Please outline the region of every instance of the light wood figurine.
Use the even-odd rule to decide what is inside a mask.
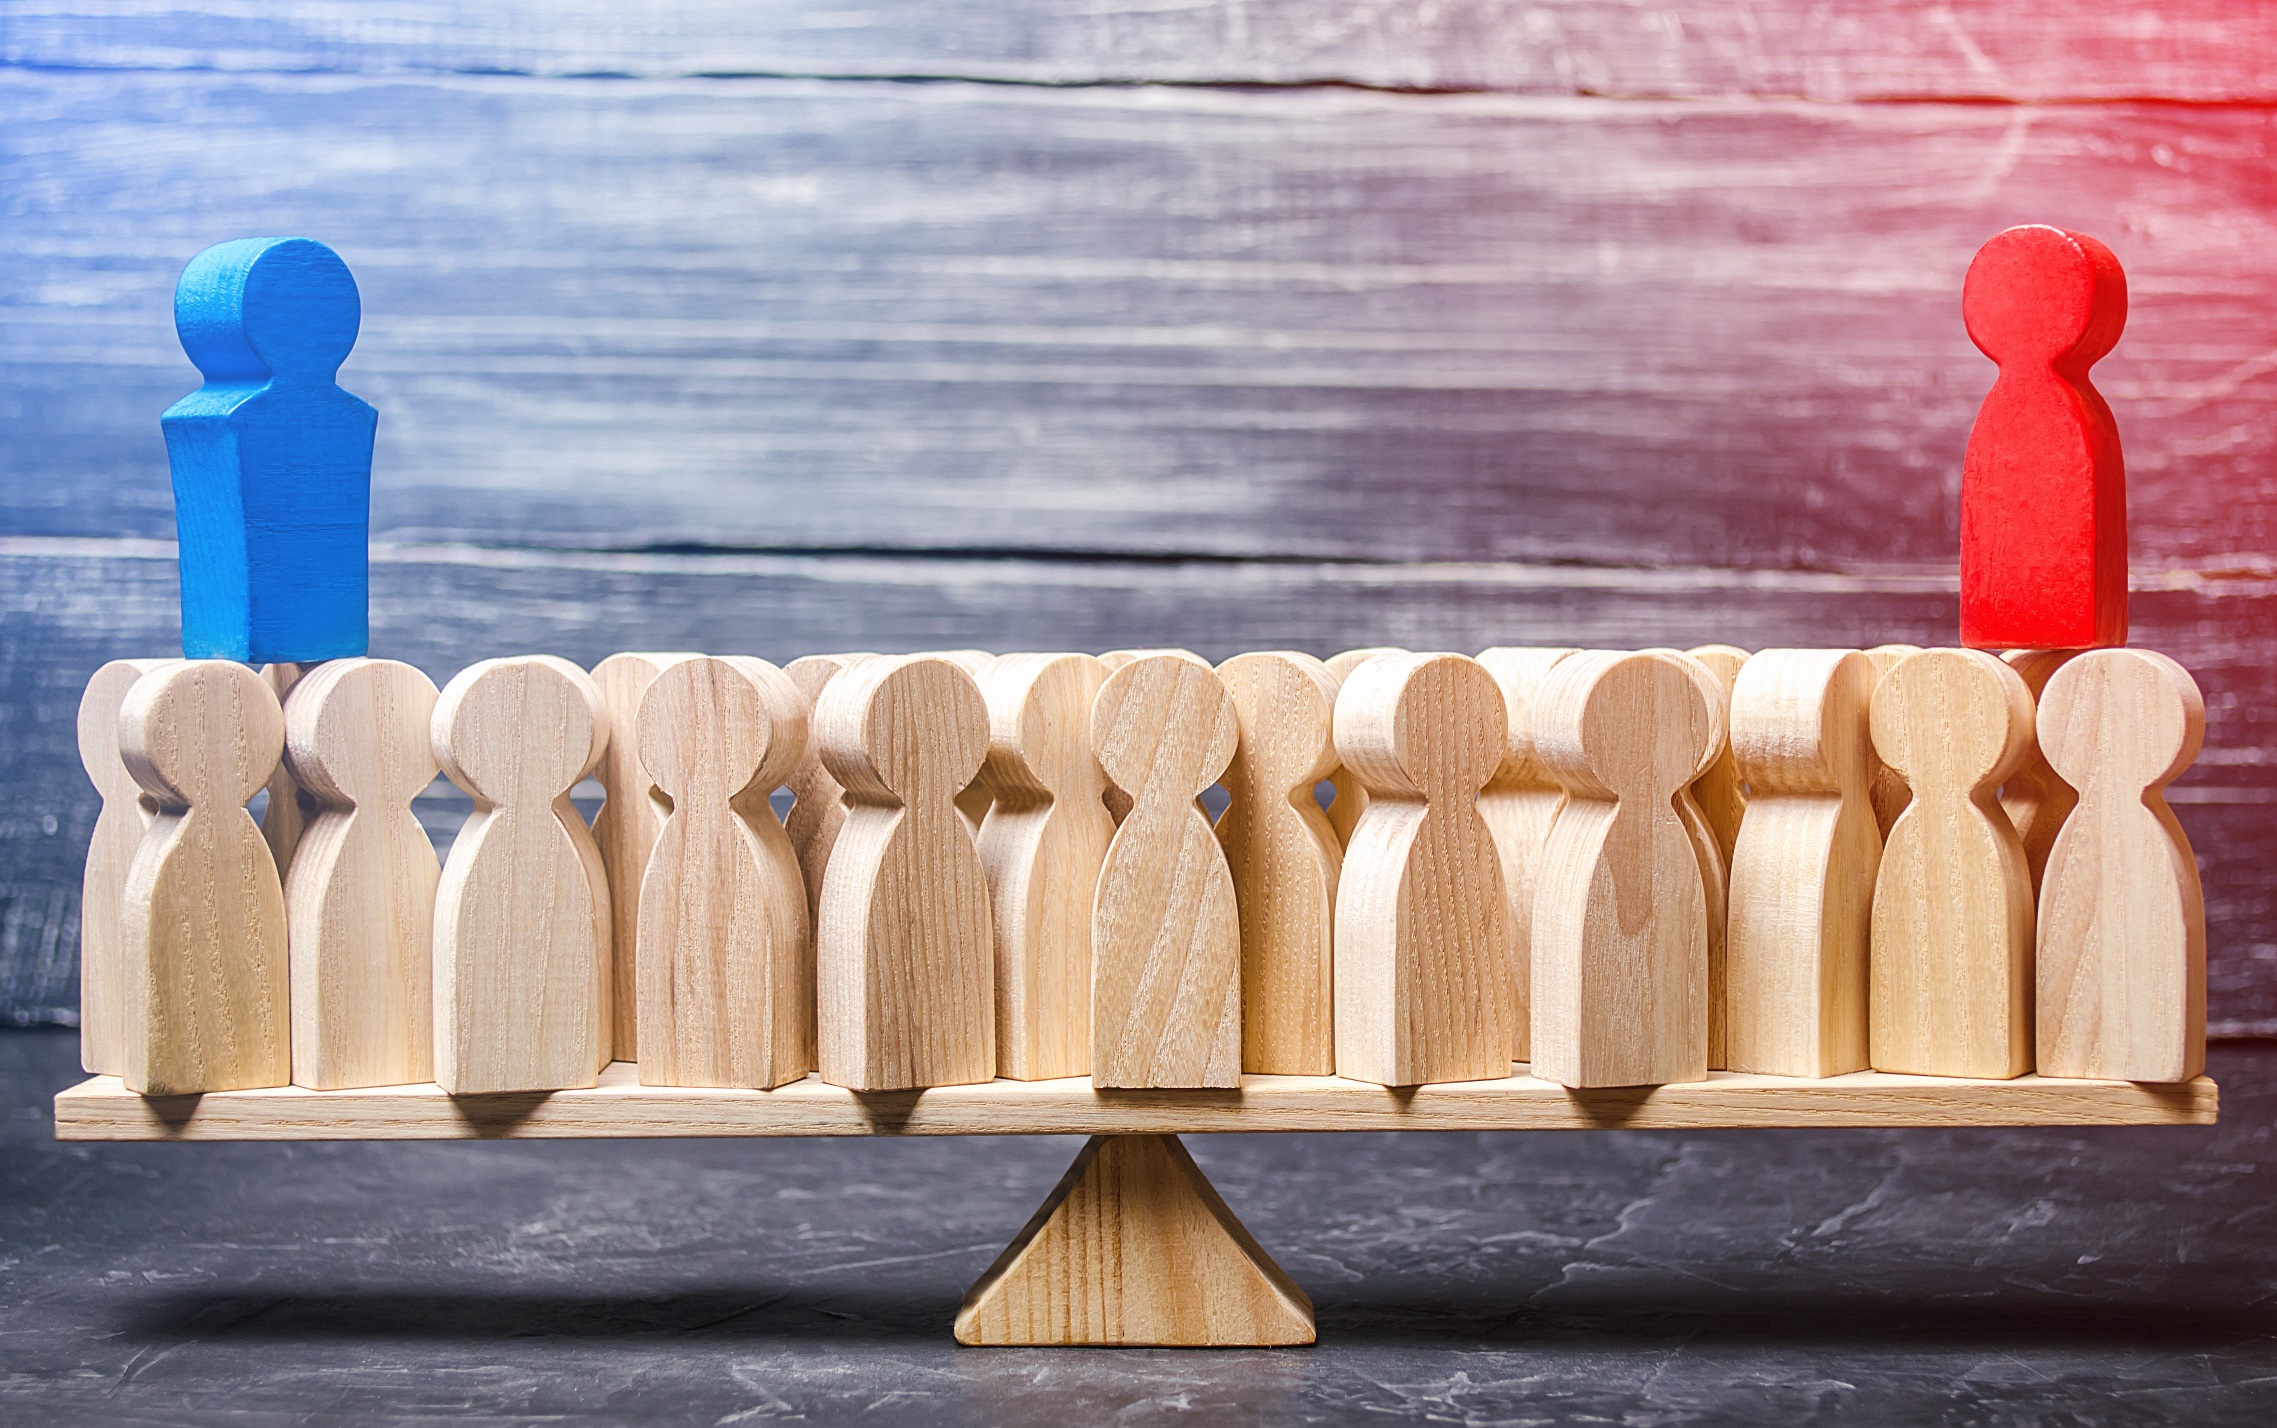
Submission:
[[[1994,798],[1998,784],[2018,767],[2034,743],[2032,699],[2020,675],[1981,650],[1936,649],[1905,658],[1883,677],[1872,699],[1874,748],[1903,775],[1913,796],[1887,839],[1875,890],[1871,929],[1870,1058],[1876,1071],[2004,1079],[2032,1069],[2033,898],[2018,834]]]
[[[669,807],[642,762],[637,737],[611,737],[595,775],[606,797],[591,827],[607,876],[612,915],[611,1023],[614,1060],[638,1061],[638,997],[634,953],[638,938],[640,890],[650,854]],[[629,652],[611,655],[592,668],[590,676],[602,695],[612,731],[634,731],[643,695],[660,671],[694,654]]]
[[[1367,793],[1357,776],[1340,765],[1329,774],[1334,796],[1325,812],[1341,846],[1347,846],[1366,804]],[[1407,654],[1407,650],[1399,647],[1379,646],[1345,650],[1327,658],[1324,662],[1341,684],[1366,662],[1380,656]]]
[[[992,930],[986,877],[969,827],[953,801],[982,767],[988,740],[987,706],[972,676],[946,658],[880,656],[842,670],[823,690],[812,728],[826,767],[843,788],[847,812],[825,871],[817,926],[818,1064],[823,1079],[861,1092],[986,1082],[995,1075]]]
[[[1210,666],[1179,653],[1137,657],[1109,677],[1092,706],[1092,747],[1107,780],[1132,800],[1102,864],[1093,917],[1093,1082],[1104,1087],[1229,1087],[1239,1085],[1242,1041],[1240,927],[1232,875],[1197,797],[1225,771],[1237,746],[1238,720],[1232,701]]]
[[[1732,862],[1727,975],[1727,1065],[1734,1071],[1824,1078],[1860,1070],[1868,1064],[1868,937],[1881,842],[1870,799],[1875,767],[1868,716],[1876,678],[1871,663],[1857,650],[1781,650],[1758,653],[1740,670],[1732,694],[1729,744],[1750,791]]]
[[[291,1077],[285,911],[277,865],[244,805],[269,777],[283,749],[283,717],[272,690],[248,667],[221,659],[163,662],[131,686],[120,711],[120,754],[156,809],[130,867],[122,902],[124,1085],[140,1095],[166,1095],[285,1085]]]
[[[1223,780],[1231,798],[1215,829],[1234,881],[1241,932],[1242,1069],[1257,1074],[1325,1075],[1334,1074],[1333,919],[1342,848],[1315,797],[1316,784],[1338,765],[1331,728],[1339,682],[1315,656],[1292,652],[1251,652],[1227,660],[1216,672],[1233,702],[1239,723],[1239,744]]]
[[[1498,647],[1483,651],[1477,658],[1502,690],[1509,734],[1501,763],[1481,794],[1477,805],[1495,840],[1511,915],[1512,961],[1517,996],[1512,1053],[1514,1061],[1531,1059],[1531,937],[1535,883],[1543,846],[1567,795],[1535,755],[1532,727],[1535,698],[1542,680],[1559,661],[1579,651],[1569,648]]]
[[[406,663],[358,657],[318,664],[296,683],[285,703],[285,759],[312,809],[284,878],[290,967],[293,1081],[320,1090],[427,1082],[433,1075],[432,937],[440,866],[432,842],[411,809],[411,801],[434,780],[438,767],[428,733],[438,691],[424,673]]]
[[[1336,1063],[1340,1076],[1394,1086],[1507,1077],[1519,997],[1514,941],[1496,844],[1475,804],[1507,750],[1507,718],[1501,688],[1478,662],[1458,654],[1405,654],[1366,661],[1340,689],[1333,722],[1338,753],[1368,791],[1368,804],[1346,850],[1335,919]]]
[[[788,836],[767,805],[769,796],[804,753],[809,726],[804,698],[778,669],[759,660],[698,657],[675,661],[650,681],[635,724],[641,764],[670,802],[644,874],[634,956],[643,1047],[637,1071],[642,1085],[771,1087],[801,1078],[815,1066],[814,967],[804,888]]]
[[[819,925],[819,899],[830,854],[846,815],[842,787],[824,764],[811,725],[805,752],[786,782],[795,800],[783,823],[800,863],[808,904],[810,929]],[[793,661],[783,670],[806,701],[810,713],[819,706],[822,690],[845,668],[872,655],[856,653],[806,656]]]
[[[155,814],[155,806],[128,770],[120,754],[119,717],[128,692],[139,678],[167,661],[153,658],[112,660],[98,669],[86,685],[77,715],[77,742],[82,764],[102,801],[84,865],[80,921],[81,1045],[83,1068],[94,1074],[120,1075],[124,1068],[125,955],[120,941],[122,905],[130,865]]]
[[[297,782],[287,760],[281,760],[266,784],[267,800],[259,823],[281,879],[287,875],[304,829],[314,811],[310,799]],[[306,674],[322,666],[318,663],[277,662],[263,665],[259,674],[283,707],[292,690]]]
[[[1537,754],[1569,793],[1544,849],[1536,886],[1533,934],[1532,1070],[1537,1075],[1573,1087],[1641,1085],[1706,1079],[1708,1067],[1708,909],[1697,840],[1677,812],[1678,801],[1723,745],[1722,720],[1695,664],[1673,654],[1589,652],[1569,657],[1550,670],[1537,695],[1534,725]]]
[[[2037,940],[2037,1060],[2042,1075],[2164,1082],[2188,1081],[2204,1069],[2206,942],[2202,891],[2192,848],[2165,797],[2165,788],[2193,762],[2205,735],[2204,703],[2192,676],[2169,657],[2143,650],[2113,649],[2085,653],[2054,672],[2037,710],[2039,739],[2056,774],[2079,790],[2080,801],[2055,838],[2041,886]]]
[[[1896,820],[1910,801],[1911,794],[1901,773],[1886,763],[1878,762],[1872,793],[1872,797],[1878,829],[1885,844]],[[1873,668],[1877,685],[1899,661],[1910,655],[1920,653],[1922,647],[1908,644],[1884,644],[1863,651]]]
[[[2061,827],[2079,802],[2079,793],[2056,773],[2036,741],[2019,768],[2005,778],[1998,792],[2000,805],[2018,832],[2034,893],[2039,892],[2047,859]],[[2021,676],[2036,705],[2052,675],[2079,652],[2068,650],[2021,650],[2006,652],[2000,657]]]
[[[599,848],[569,797],[574,786],[597,766],[611,734],[601,693],[582,669],[556,656],[524,656],[481,661],[452,678],[439,696],[430,727],[435,753],[446,776],[473,797],[475,808],[448,852],[438,888],[434,943],[436,1083],[452,1095],[590,1087],[612,1056],[611,908]]]
[[[1100,660],[1088,654],[1014,654],[997,659],[980,682],[989,717],[989,745],[984,774],[994,798],[977,840],[990,891],[995,950],[995,1005],[998,1075],[1018,1081],[1087,1075],[1091,1065],[1092,913],[1100,869],[1116,826],[1101,798],[1106,784],[1090,748],[1090,707],[1107,674]]]

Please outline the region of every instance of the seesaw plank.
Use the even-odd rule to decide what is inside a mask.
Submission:
[[[641,1086],[630,1063],[608,1067],[596,1088],[453,1099],[431,1084],[322,1092],[290,1087],[149,1100],[125,1091],[117,1077],[97,1076],[56,1095],[58,1140],[311,1140],[1164,1133],[1299,1131],[1642,1129],[2056,1125],[2212,1125],[2218,1116],[2218,1087],[2204,1076],[2176,1086],[2024,1077],[1998,1081],[1863,1072],[1819,1081],[1721,1072],[1677,1086],[1571,1090],[1528,1076],[1396,1090],[1333,1077],[1243,1076],[1240,1089],[1095,1091],[1086,1077],[1036,1082],[998,1081],[917,1091],[859,1094],[809,1078],[769,1091]]]

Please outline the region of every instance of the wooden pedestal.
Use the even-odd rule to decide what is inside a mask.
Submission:
[[[1312,1344],[1315,1338],[1312,1304],[1236,1219],[1175,1135],[1094,1135],[1037,1213],[993,1265],[969,1290],[954,1325],[957,1341],[966,1345],[1269,1346]]]

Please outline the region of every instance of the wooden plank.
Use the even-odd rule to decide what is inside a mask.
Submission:
[[[446,679],[477,654],[553,650],[587,665],[622,648],[705,649],[759,654],[780,663],[808,650],[946,648],[983,639],[1003,650],[1193,646],[1219,659],[1247,649],[1296,648],[1320,653],[1380,642],[1466,651],[1502,644],[1608,646],[1726,641],[1749,647],[1864,647],[1889,639],[1946,643],[1955,628],[1954,580],[1759,572],[1600,570],[1480,564],[1391,566],[582,554],[384,547],[374,555],[373,651]],[[99,802],[77,764],[74,715],[86,679],[106,658],[166,648],[172,637],[174,572],[164,544],[0,539],[0,808],[0,859],[15,886],[62,890],[20,903],[4,931],[34,961],[52,938],[76,945],[76,889]],[[2277,794],[2277,580],[2186,574],[2137,577],[2135,641],[2178,657],[2206,692],[2209,746],[2169,795],[2203,862],[2208,913],[2210,1020],[2217,1034],[2277,1032],[2277,986],[2266,972],[2277,938],[2277,821],[2268,816]],[[446,841],[467,803],[445,788],[415,806]]]
[[[0,372],[17,414],[0,458],[0,532],[164,537],[172,531],[155,415],[194,381],[169,324],[169,292],[184,257],[215,231],[319,232],[355,267],[367,316],[343,383],[382,409],[372,517],[382,537],[568,546],[955,549],[1862,569],[1951,563],[1958,512],[1951,478],[1993,369],[1961,332],[1957,295],[1970,253],[2016,214],[2104,234],[2129,266],[2136,306],[2125,341],[2097,372],[2126,432],[2137,563],[2268,570],[2244,533],[2277,525],[2277,427],[2264,420],[2277,292],[2263,112],[2174,106],[1851,106],[1190,90],[0,71],[12,204]]]
[[[507,72],[550,75],[805,74],[966,77],[1056,83],[1134,82],[1291,84],[1324,81],[1412,88],[1492,88],[1526,92],[1659,95],[1794,94],[1823,100],[1938,96],[2107,99],[2152,94],[2205,101],[2264,97],[2277,87],[2277,19],[2261,8],[2204,0],[2094,4],[2079,0],[1965,0],[1928,7],[1899,0],[1788,1],[1672,9],[1644,0],[1479,0],[1419,7],[1372,0],[1318,0],[1262,6],[1227,0],[1165,5],[1126,0],[1071,6],[1032,1],[912,0],[822,10],[798,0],[696,0],[631,8],[601,0],[384,8],[330,0],[246,6],[48,2],[13,6],[0,61],[61,67]]]
[[[431,1085],[323,1092],[288,1087],[154,1100],[127,1093],[115,1077],[93,1077],[56,1095],[56,1133],[59,1140],[551,1139],[601,1137],[663,1137],[1189,1133],[1286,1131],[1689,1129],[1752,1127],[2072,1125],[2212,1125],[2218,1117],[2218,1089],[2205,1076],[2173,1087],[2114,1081],[2059,1081],[2033,1076],[1999,1082],[1862,1072],[1818,1081],[1712,1072],[1706,1081],[1663,1086],[1576,1091],[1520,1073],[1506,1079],[1392,1089],[1331,1077],[1243,1076],[1239,1089],[1096,1091],[1087,1078],[1026,1082],[1004,1080],[919,1091],[857,1094],[810,1077],[770,1091],[641,1086],[630,1063],[615,1063],[594,1088],[531,1094],[452,1098]]]

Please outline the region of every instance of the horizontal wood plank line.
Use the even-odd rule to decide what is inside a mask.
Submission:
[[[2215,1125],[2219,1089],[2208,1077],[2173,1086],[2026,1077],[2004,1082],[1864,1072],[1817,1081],[1713,1071],[1704,1083],[1575,1091],[1515,1070],[1510,1079],[1390,1089],[1333,1077],[1244,1076],[1239,1091],[1097,1091],[1087,1078],[942,1087],[920,1092],[854,1093],[810,1077],[772,1091],[641,1086],[631,1063],[617,1062],[592,1090],[453,1098],[432,1085],[318,1092],[293,1087],[147,1099],[125,1090],[116,1077],[93,1077],[54,1098],[58,1140],[524,1139],[529,1138],[1205,1133],[1431,1130],[1445,1131],[2066,1125]]]
[[[2098,377],[2125,430],[2136,550],[2147,568],[2203,573],[2277,517],[2266,202],[2270,117],[2143,110],[1924,113],[1753,101],[1620,105],[1527,96],[1144,94],[668,82],[591,86],[405,76],[0,75],[14,197],[0,377],[20,416],[0,452],[0,531],[162,537],[172,530],[156,414],[195,383],[167,319],[180,263],[216,232],[312,232],[356,268],[367,320],[342,382],[380,408],[373,527],[385,540],[657,549],[993,550],[1822,570],[1928,568],[1954,549],[1959,454],[1992,370],[1961,332],[1956,291],[1975,245],[2021,216],[2106,234],[2129,265],[2134,316]]]
[[[843,10],[783,0],[691,0],[630,8],[604,0],[514,1],[470,7],[348,4],[348,0],[296,0],[256,7],[225,0],[11,5],[0,63],[40,69],[479,74],[603,79],[690,75],[935,79],[1047,86],[1130,85],[1354,86],[1405,92],[1498,91],[1640,95],[1789,94],[1829,100],[2085,99],[2141,93],[2200,101],[2269,99],[2277,88],[2268,57],[2277,29],[2266,9],[2214,1],[1964,0],[1930,7],[1898,0],[1785,0],[1673,10],[1647,0],[1462,0],[1422,7],[1379,0],[1288,0],[1268,7],[1228,0],[1163,5],[1127,0],[1072,6],[1041,0],[895,0]]]
[[[869,562],[907,568],[928,584],[944,577],[941,569],[980,564],[996,567],[991,578],[1019,581],[1018,566],[1034,566],[1039,577],[1055,583],[1068,579],[1067,566],[1149,567],[1187,565],[1289,569],[1300,580],[1478,585],[1518,589],[1624,590],[1659,593],[1742,589],[1769,593],[1842,594],[1957,592],[1957,568],[1941,564],[1852,569],[1632,566],[1560,563],[1370,560],[1359,557],[1271,556],[1176,550],[1138,553],[1111,549],[740,546],[611,549],[607,547],[372,541],[372,563],[695,576],[824,575],[829,564],[844,563],[866,580],[883,577]],[[2258,597],[2277,595],[2277,560],[2250,552],[2194,569],[2136,567],[2130,571],[2130,590]],[[175,561],[178,549],[172,541],[132,537],[0,535],[0,558]]]

